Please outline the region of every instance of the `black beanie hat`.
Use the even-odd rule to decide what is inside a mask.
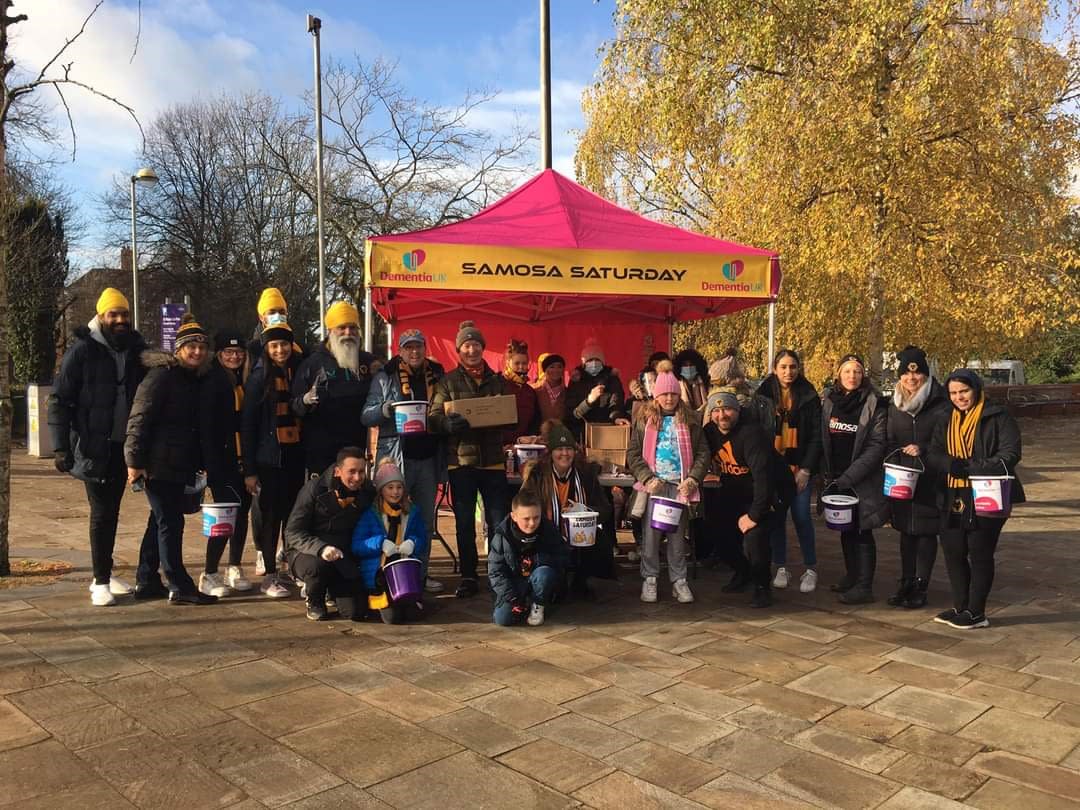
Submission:
[[[221,329],[214,336],[214,349],[216,352],[228,348],[246,348],[246,344],[243,335],[240,331],[233,329]]]
[[[566,361],[561,355],[552,353],[554,354],[547,354],[540,363],[541,371],[546,371],[549,366],[555,363],[559,363],[566,367]]]
[[[926,352],[920,348],[912,345],[907,345],[898,355],[898,361],[897,374],[901,377],[904,373],[911,372],[919,372],[929,377],[930,373]]]

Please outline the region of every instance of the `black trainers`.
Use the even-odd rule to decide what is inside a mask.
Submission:
[[[933,620],[935,622],[945,624],[950,624],[956,617],[958,612],[953,608],[949,608],[935,616]]]
[[[476,580],[472,578],[463,578],[456,590],[454,595],[458,598],[469,598],[478,594],[479,590],[478,585]]]
[[[971,629],[975,626],[973,617],[970,611],[965,609],[957,612],[953,618],[947,622],[948,626],[958,629]]]
[[[724,593],[739,593],[744,592],[750,581],[749,575],[744,571],[736,571],[732,576],[728,583],[722,586],[720,590]]]
[[[319,603],[309,600],[306,604],[306,616],[308,620],[315,621],[326,621],[329,616],[325,603]]]
[[[218,601],[218,597],[201,593],[202,592],[184,593],[177,591],[170,591],[168,601],[170,605],[181,605],[185,604],[198,605],[203,605],[216,604]]]
[[[139,600],[164,599],[170,595],[170,591],[160,582],[155,583],[136,584],[133,595],[134,599]]]
[[[766,586],[759,586],[755,588],[750,604],[752,608],[765,608],[771,606],[773,602],[771,595],[771,589]]]
[[[841,593],[837,600],[841,603],[852,605],[873,603],[875,599],[873,591],[857,585]]]

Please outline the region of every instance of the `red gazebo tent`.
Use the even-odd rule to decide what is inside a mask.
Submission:
[[[604,346],[607,362],[621,369],[626,380],[653,351],[670,349],[670,328],[673,323],[720,316],[775,301],[782,281],[777,253],[728,242],[648,219],[605,200],[549,168],[488,208],[460,222],[421,231],[372,237],[366,241],[365,295],[394,331],[414,327],[425,333],[432,356],[451,365],[457,362],[453,342],[460,320],[473,319],[486,335],[488,363],[499,370],[502,352],[510,336],[528,341],[532,358],[545,351],[561,353],[572,367],[580,360],[580,349],[587,338],[596,338]]]

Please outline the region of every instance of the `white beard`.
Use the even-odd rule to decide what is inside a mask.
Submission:
[[[330,335],[328,342],[328,348],[340,367],[358,374],[359,358],[359,344],[356,339],[346,336],[336,336]]]

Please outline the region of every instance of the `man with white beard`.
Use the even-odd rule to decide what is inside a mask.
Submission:
[[[360,348],[360,320],[357,308],[346,302],[337,302],[328,309],[324,319],[328,334],[327,339],[303,362],[292,384],[292,409],[303,418],[301,438],[305,454],[305,465],[309,477],[318,476],[334,463],[339,449],[349,446],[367,447],[367,428],[362,424],[361,415],[374,373],[379,369],[374,356]]]

